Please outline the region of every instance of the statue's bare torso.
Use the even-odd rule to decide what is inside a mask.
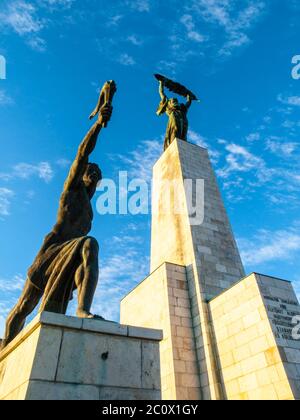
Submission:
[[[57,219],[57,222],[53,230],[61,240],[65,241],[87,235],[90,231],[92,226],[93,214],[91,199],[83,182],[81,182],[74,188],[64,190],[61,197]]]

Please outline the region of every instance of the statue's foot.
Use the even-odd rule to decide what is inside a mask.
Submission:
[[[102,317],[97,315],[94,315],[88,312],[80,310],[79,311],[78,309],[76,314],[78,318],[87,319],[92,319],[105,321],[106,320]]]

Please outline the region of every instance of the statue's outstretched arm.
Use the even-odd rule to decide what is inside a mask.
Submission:
[[[162,101],[164,101],[168,98],[167,97],[164,90],[164,84],[161,80],[159,83],[159,93]]]
[[[111,118],[112,112],[112,107],[109,105],[102,107],[101,111],[101,115],[97,122],[93,126],[89,131],[80,145],[75,159],[72,165],[67,179],[65,184],[65,188],[70,188],[75,187],[77,183],[81,181],[85,171],[86,167],[89,162],[89,156],[94,150],[96,146],[98,137],[104,123],[107,124]]]
[[[191,106],[193,101],[192,100],[190,96],[189,94],[187,97],[186,107],[188,111]]]

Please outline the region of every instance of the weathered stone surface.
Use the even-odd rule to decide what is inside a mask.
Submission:
[[[95,332],[109,334],[115,335],[126,336],[128,335],[128,327],[123,325],[122,325],[112,322],[93,320],[85,319],[87,320],[83,320],[82,330],[86,331]]]
[[[154,328],[159,325],[164,331],[163,339],[160,344],[162,395],[163,399],[187,399],[191,396],[197,394],[200,400],[200,387],[198,373],[197,360],[192,323],[191,324],[190,304],[185,307],[176,307],[182,301],[189,302],[189,293],[187,289],[178,289],[179,281],[186,284],[186,271],[184,267],[171,264],[164,264],[136,288],[134,292],[128,295],[121,303],[121,321],[130,325],[141,325]],[[185,384],[189,383],[184,390],[181,384],[181,374],[185,374]],[[151,386],[151,379],[146,377],[146,386]],[[183,309],[176,314],[176,309]],[[190,363],[185,363],[186,358]],[[194,378],[198,377],[198,383]],[[194,390],[188,393],[189,389]],[[176,279],[180,276],[180,280]],[[149,356],[145,360],[149,360]]]
[[[287,327],[288,319],[288,310],[283,309],[284,301],[294,302],[293,313],[299,312],[300,308],[291,284],[278,279],[252,274],[210,302],[210,306],[216,342],[227,398],[235,400],[243,399],[254,400],[289,400],[298,399],[295,383],[300,383],[299,379],[294,379],[297,368],[300,364],[300,341],[294,340],[292,349],[287,342],[281,347],[284,343],[280,336],[293,328],[292,317],[290,315],[290,328]],[[284,328],[280,326],[283,321]]]
[[[78,334],[78,332],[65,332],[63,339],[60,358],[58,367],[57,378],[58,382],[68,382],[82,384],[87,384],[101,386],[115,386],[135,388],[141,388],[141,365],[142,361],[141,346],[141,341],[127,338],[110,337],[96,334],[90,334],[86,332]],[[124,359],[125,353],[127,355],[125,364]],[[105,359],[103,355],[107,355]]]
[[[91,325],[81,325],[68,317],[44,313],[40,315],[0,355],[0,399],[16,399],[43,400],[50,399],[69,400],[85,399],[100,400],[104,395],[106,399],[124,399],[124,396],[134,400],[141,395],[148,399],[160,399],[160,370],[159,343],[160,331],[141,330],[135,329],[138,338],[128,337],[128,327],[110,323],[95,321],[96,325],[93,329]]]
[[[26,394],[26,400],[45,401],[49,400],[50,401],[56,400],[59,401],[75,401],[79,400],[88,401],[96,401],[100,399],[100,392],[99,388],[95,386],[72,384],[57,383],[41,381],[31,381],[28,387]]]

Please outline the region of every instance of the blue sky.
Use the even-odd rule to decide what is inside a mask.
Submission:
[[[114,0],[110,2],[99,0],[0,0],[0,54],[7,60],[7,80],[0,80],[0,233],[2,238],[0,253],[0,336],[7,311],[16,301],[32,262],[44,237],[55,223],[58,201],[69,166],[80,142],[90,125],[87,118],[96,103],[98,89],[106,79],[115,79],[119,87],[112,121],[101,137],[93,158],[101,167],[105,177],[117,180],[119,170],[128,170],[130,179],[137,176],[150,179],[152,166],[161,153],[166,120],[155,115],[159,99],[153,73],[161,72],[186,84],[199,95],[202,104],[194,104],[190,113],[190,141],[209,148],[236,237],[248,272],[256,271],[292,280],[300,291],[300,195],[299,135],[300,131],[300,81],[292,78],[292,58],[300,53],[300,9],[298,0]],[[101,216],[96,213],[92,235],[100,242],[100,282],[93,310],[111,319],[118,319],[119,299],[149,273],[150,216]]]

